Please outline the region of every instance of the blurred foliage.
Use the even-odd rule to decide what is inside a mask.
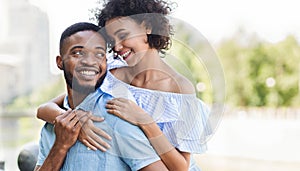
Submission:
[[[205,87],[205,91],[201,92],[197,90],[197,96],[206,101],[212,102],[212,87],[207,85],[211,84],[210,82],[209,75],[206,69],[204,64],[200,61],[192,50],[187,50],[185,46],[179,42],[173,42],[173,46],[171,54],[173,54],[166,57],[166,62],[176,69],[177,71],[187,78],[193,83],[196,88],[198,82],[199,83],[204,83]]]
[[[244,45],[239,42],[237,38],[229,39],[221,43],[218,49],[219,55],[224,67],[225,75],[226,76],[228,92],[227,93],[228,97],[227,102],[236,106],[269,106],[273,107],[284,106],[299,106],[299,94],[300,64],[300,48],[298,43],[293,36],[289,36],[284,40],[275,44],[261,41],[249,42],[249,45]],[[274,80],[273,84],[268,86],[267,79],[271,79]]]
[[[213,96],[213,92],[212,81],[209,69],[214,67],[210,67],[211,63],[210,59],[205,60],[205,58],[210,56],[207,52],[213,51],[206,41],[203,36],[198,34],[197,30],[194,29],[185,23],[183,25],[180,21],[174,29],[175,31],[175,35],[172,40],[172,47],[168,52],[168,56],[166,56],[166,62],[173,67],[180,73],[187,78],[194,84],[195,88],[197,87],[197,84],[200,84],[200,88],[203,90],[196,91],[198,97],[207,102],[210,103],[214,102]]]
[[[28,94],[17,97],[7,106],[6,105],[6,110],[9,111],[17,111],[31,109],[36,108],[43,103],[44,103],[64,92],[65,92],[65,86],[64,79],[60,76],[59,76],[47,84],[43,85],[42,85],[38,88],[33,90],[33,91],[28,93]]]
[[[246,35],[242,32],[238,32],[234,36],[222,41],[216,48],[216,52],[223,67],[226,83],[226,103],[235,106],[246,106],[250,107],[259,106],[277,107],[292,106],[300,106],[300,46],[294,36],[287,36],[283,41],[276,43],[271,43],[260,40],[254,35]],[[208,58],[202,58],[202,63],[197,56],[202,49],[203,52],[205,47],[202,40],[196,41],[192,39],[195,37],[195,32],[186,29],[186,27],[179,25],[178,31],[174,34],[181,34],[178,42],[178,37],[174,39],[171,53],[178,57],[183,64],[175,65],[170,62],[181,74],[183,69],[190,71],[183,75],[190,79],[195,85],[199,82],[205,83],[206,87],[205,91],[199,92],[199,97],[208,102],[214,101],[213,92],[215,91],[212,85],[212,77],[217,77],[209,69],[218,66],[213,64],[209,66]],[[191,41],[193,47],[187,47],[186,43],[190,45]],[[268,84],[266,80],[272,80],[273,82]],[[197,53],[192,52],[196,49]]]

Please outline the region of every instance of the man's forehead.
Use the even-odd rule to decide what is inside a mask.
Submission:
[[[106,42],[102,35],[96,32],[92,31],[80,31],[82,32],[78,32],[72,35],[67,39],[65,43],[69,45],[81,43],[83,45],[89,46],[93,45],[97,46],[102,45],[104,47],[106,47]]]
[[[78,46],[85,47],[90,46],[90,47],[99,49],[100,46],[102,48],[100,49],[106,50],[106,42],[104,38],[100,33],[93,31],[87,30],[89,31],[80,31],[73,34],[64,40],[64,42],[62,48],[62,54],[68,53],[66,52],[71,49],[73,48],[71,47]]]
[[[77,32],[69,37],[69,39],[82,40],[98,40],[102,42],[103,40],[105,43],[105,40],[103,36],[99,33],[94,31],[79,31],[81,32]]]

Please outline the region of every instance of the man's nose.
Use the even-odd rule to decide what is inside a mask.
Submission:
[[[90,53],[86,53],[85,55],[81,60],[82,63],[89,65],[93,65],[97,63],[99,59],[98,60],[92,52],[88,52]]]

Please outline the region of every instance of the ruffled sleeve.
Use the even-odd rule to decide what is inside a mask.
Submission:
[[[208,106],[194,95],[181,94],[162,92],[155,91],[151,93],[144,90],[136,90],[134,94],[136,100],[139,105],[153,117],[158,125],[169,140],[173,145],[173,146],[182,151],[193,153],[202,153],[207,150],[206,143],[208,138],[212,132],[208,121],[210,110]]]
[[[180,105],[177,107],[179,115],[176,121],[166,123],[166,131],[163,131],[169,139],[173,142],[175,147],[181,151],[193,153],[202,153],[207,150],[206,141],[212,132],[208,120],[210,112],[209,108],[199,99],[195,98],[183,98]]]

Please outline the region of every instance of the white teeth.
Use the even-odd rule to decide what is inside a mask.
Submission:
[[[120,56],[123,58],[127,57],[131,51],[128,51],[122,55]]]
[[[83,75],[91,76],[92,75],[96,75],[96,72],[94,71],[89,71],[83,70],[85,71],[81,71],[79,72]]]

